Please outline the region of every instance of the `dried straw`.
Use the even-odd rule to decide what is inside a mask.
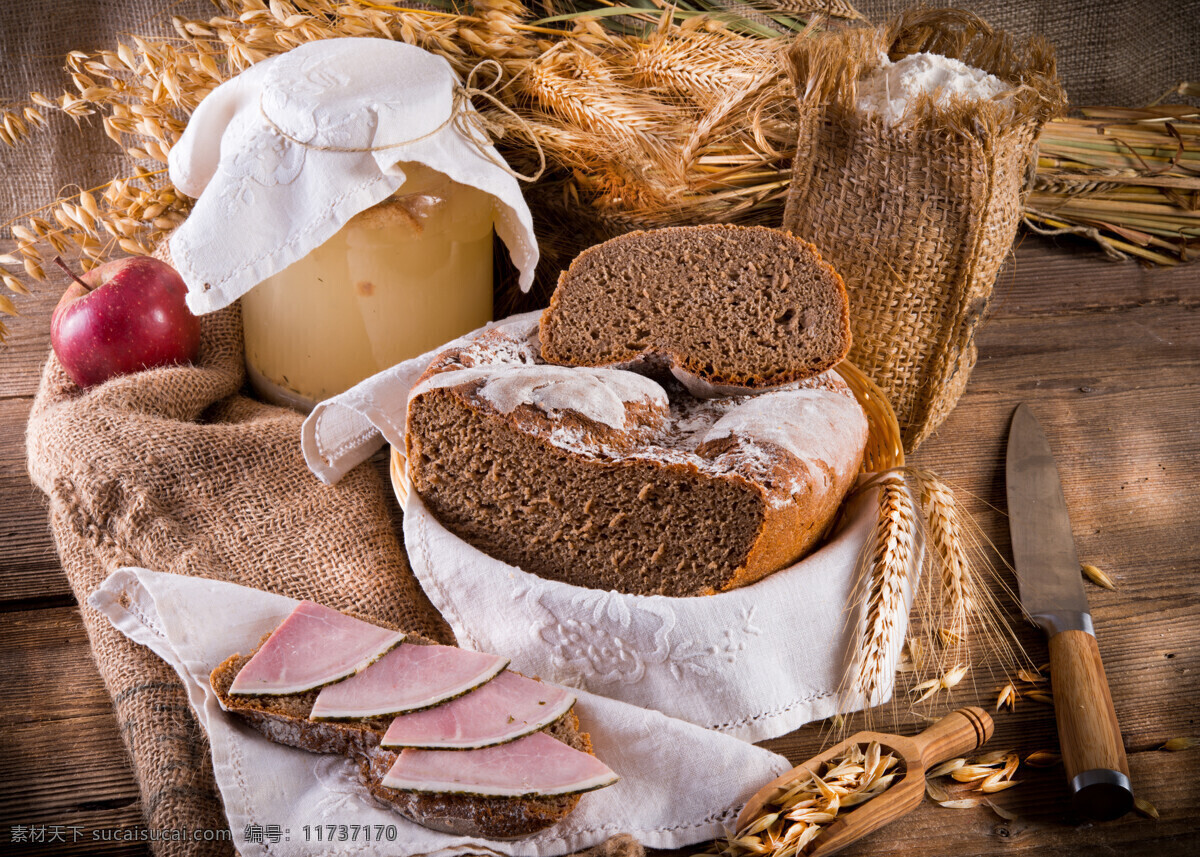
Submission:
[[[558,272],[582,247],[633,229],[683,223],[779,224],[795,140],[795,106],[790,84],[775,59],[812,13],[858,21],[862,16],[849,3],[776,0],[731,4],[709,16],[701,2],[654,0],[655,12],[615,16],[601,3],[589,18],[582,2],[543,3],[556,17],[535,21],[538,11],[514,0],[475,0],[468,15],[446,2],[444,11],[357,0],[219,0],[220,14],[203,21],[172,17],[176,37],[152,40],[135,34],[111,49],[67,55],[71,89],[54,97],[31,92],[26,103],[0,107],[0,142],[20,146],[46,127],[46,112],[99,117],[106,132],[136,164],[128,175],[70,198],[58,199],[7,224],[17,241],[16,257],[0,260],[0,277],[9,293],[28,294],[28,282],[45,279],[44,262],[55,254],[79,255],[86,269],[117,253],[144,253],[187,216],[192,201],[173,191],[161,167],[195,107],[215,86],[259,60],[315,39],[353,36],[398,39],[446,57],[461,75],[488,57],[501,62],[506,82],[500,96],[521,115],[550,157],[553,168],[529,194],[540,224],[544,258],[538,289],[527,299],[510,287],[498,296],[498,306],[515,309],[544,302]],[[1084,233],[1115,256],[1130,254],[1165,265],[1192,257],[1197,249],[1197,120],[1194,108],[1155,106],[1142,110],[1084,109],[1084,117],[1052,123],[1043,136],[1037,186],[1031,196],[1025,222],[1040,231]],[[500,147],[517,169],[531,164],[535,149],[511,118],[479,105],[505,134]],[[0,303],[0,316],[17,310],[7,295]],[[1194,94],[1200,87],[1183,84],[1177,94]]]
[[[1041,134],[1037,179],[1027,202],[1026,224],[1044,234],[1081,234],[1095,241],[1113,258],[1135,257],[1166,266],[1195,258],[1200,249],[1200,110],[1186,105],[1153,105],[1142,108],[1084,107],[1080,116],[1050,122]],[[1200,94],[1200,84],[1183,84],[1171,94]]]

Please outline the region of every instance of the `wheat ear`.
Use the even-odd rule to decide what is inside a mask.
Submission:
[[[944,689],[951,689],[962,679],[971,663],[969,637],[978,636],[1005,672],[1011,674],[1030,664],[1013,631],[1004,607],[992,591],[993,585],[1005,596],[1012,597],[1010,587],[999,574],[990,557],[1000,555],[982,533],[978,525],[958,501],[949,485],[927,469],[908,467],[905,473],[918,484],[931,548],[925,557],[932,573],[929,578],[940,586],[940,595],[921,600],[917,625],[925,626],[927,643],[938,652],[935,664],[926,665],[937,672],[937,676],[913,686],[912,692],[924,692],[919,702]],[[997,706],[1012,706],[1020,695],[1010,681],[998,691]]]
[[[971,584],[957,502],[947,485],[932,474],[926,474],[921,480],[921,494],[931,545],[940,563],[940,578],[942,589],[941,616],[938,625],[939,635],[944,646],[955,647],[967,640],[968,614],[972,611]]]
[[[887,472],[879,480],[879,501],[878,514],[871,541],[872,548],[866,575],[866,613],[863,633],[853,674],[854,688],[863,694],[865,704],[870,705],[884,688],[892,653],[898,645],[897,632],[903,624],[908,608],[908,597],[918,565],[915,560],[918,521],[912,497],[900,472]]]

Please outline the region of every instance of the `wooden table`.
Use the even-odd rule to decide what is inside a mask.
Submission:
[[[1019,769],[1020,785],[995,797],[1018,817],[1008,822],[984,807],[956,810],[925,803],[913,814],[844,853],[962,857],[1011,853],[1190,855],[1200,853],[1200,749],[1173,753],[1157,749],[1169,738],[1200,734],[1200,277],[1200,264],[1172,270],[1149,270],[1132,263],[1113,264],[1086,246],[1025,238],[1000,276],[991,316],[979,334],[979,361],[966,394],[943,428],[910,459],[961,488],[965,504],[1004,557],[1010,551],[1004,509],[1003,454],[1010,414],[1019,401],[1031,402],[1055,449],[1081,560],[1102,567],[1116,582],[1116,591],[1087,588],[1137,791],[1158,809],[1160,821],[1133,814],[1109,825],[1084,824],[1066,814],[1063,769]],[[0,853],[146,854],[145,845],[93,844],[91,832],[139,825],[138,793],[108,700],[90,656],[76,604],[60,569],[48,526],[45,500],[25,475],[24,428],[48,345],[49,316],[63,285],[57,283],[18,303],[25,317],[11,321],[8,345],[0,351],[0,649]],[[991,748],[1057,749],[1052,709],[1025,699],[1011,713],[1000,711]],[[991,706],[1003,678],[987,676],[981,647],[974,671],[956,690],[949,703]],[[797,762],[814,754],[823,741],[819,725],[769,743]],[[12,846],[11,829],[16,826],[58,828],[66,843]],[[1045,644],[1035,630],[1021,626],[1020,637],[1035,662],[1045,661]],[[897,707],[877,720],[913,732],[918,724]],[[86,836],[72,845],[73,827]]]

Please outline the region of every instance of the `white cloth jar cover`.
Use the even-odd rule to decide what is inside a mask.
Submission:
[[[531,837],[501,842],[426,830],[376,803],[356,776],[354,763],[344,756],[315,754],[271,742],[240,719],[223,711],[208,681],[211,671],[234,652],[248,653],[294,609],[296,600],[225,582],[125,567],[114,572],[89,599],[89,603],[132,640],[147,646],[174,668],[184,683],[192,707],[211,744],[215,774],[238,852],[245,855],[287,857],[389,854],[395,857],[452,857],[483,854],[553,857],[595,845],[618,833],[629,833],[650,848],[677,848],[723,835],[746,800],[762,785],[791,768],[782,756],[638,707],[577,691],[576,712],[598,756],[622,778],[614,785],[582,796],[578,807],[562,821]],[[248,825],[279,826],[280,841],[248,842],[242,834]],[[359,833],[340,842],[321,837],[310,828],[330,824]]]
[[[877,515],[876,492],[868,489],[848,501],[840,525],[822,547],[799,562],[752,585],[716,595],[690,598],[649,597],[587,589],[544,579],[485,555],[443,528],[412,492],[405,507],[405,542],[412,567],[435,607],[445,616],[463,647],[506,653],[517,670],[659,711],[751,742],[776,737],[815,720],[864,707],[865,699],[845,691],[863,606],[858,594],[859,559]],[[334,482],[386,442],[403,449],[407,402],[412,387],[439,349],[390,368],[318,406],[303,424],[302,447],[310,468],[324,481]],[[895,666],[907,629],[907,609],[891,636],[885,684],[870,702],[877,705],[890,697]],[[513,316],[498,325],[528,326],[540,313]]]
[[[170,179],[180,191],[197,199],[191,214],[169,239],[173,262],[188,286],[188,305],[196,315],[218,310],[325,242],[356,214],[386,199],[404,184],[403,162],[420,162],[461,184],[477,187],[495,198],[495,230],[509,249],[525,290],[531,285],[538,257],[531,216],[516,179],[491,144],[481,141],[469,97],[446,60],[414,46],[382,39],[345,38],[312,42],[260,62],[213,90],[198,107],[169,157]]]

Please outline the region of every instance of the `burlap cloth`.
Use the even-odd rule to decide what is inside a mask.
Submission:
[[[384,485],[370,464],[356,468],[335,486],[324,486],[308,470],[299,448],[301,415],[239,395],[244,379],[239,306],[204,317],[198,365],[157,369],[119,378],[80,392],[51,353],[46,364],[27,430],[28,464],[33,482],[49,496],[51,525],[65,573],[78,600],[97,665],[113,701],[117,720],[137,776],[149,829],[218,830],[226,826],[204,734],[197,725],[178,676],[153,653],[129,640],[87,604],[87,597],[113,569],[127,565],[234,582],[352,611],[447,643],[454,637],[416,583],[385,504]],[[223,853],[211,842],[158,843],[156,853],[175,855]],[[639,854],[640,846],[619,838],[603,853]]]
[[[853,341],[849,358],[882,388],[896,413],[906,450],[912,451],[945,419],[963,392],[976,358],[974,335],[985,314],[999,269],[1011,250],[1036,158],[1035,142],[1043,124],[1061,111],[1066,101],[1057,78],[1053,49],[1040,39],[1021,44],[970,13],[937,9],[907,11],[884,27],[834,31],[796,40],[787,55],[797,95],[797,145],[782,227],[814,243],[847,283]],[[857,107],[857,86],[878,68],[881,55],[897,58],[924,51],[952,57],[996,76],[1013,89],[1007,99],[940,105],[927,96],[914,100],[907,121],[895,126]]]
[[[238,306],[204,318],[199,366],[160,369],[126,376],[81,393],[51,354],[28,423],[28,464],[33,482],[49,496],[51,524],[65,572],[77,597],[99,670],[113,699],[118,723],[136,771],[150,828],[223,829],[225,825],[205,741],[194,720],[183,687],[174,672],[148,650],[129,641],[86,604],[87,597],[114,568],[127,565],[230,581],[346,609],[448,642],[451,634],[417,586],[391,522],[379,476],[369,466],[358,468],[335,487],[322,486],[307,469],[298,445],[300,415],[237,395],[245,378]],[[211,853],[209,844],[171,846],[171,853]]]

